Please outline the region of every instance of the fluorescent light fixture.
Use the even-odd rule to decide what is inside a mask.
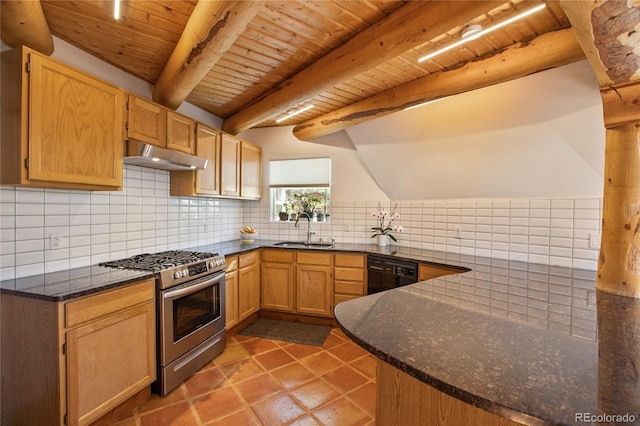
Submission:
[[[113,15],[116,20],[118,20],[120,16],[120,0],[114,0],[114,10]]]
[[[430,104],[449,98],[449,96],[445,96],[437,99],[435,99],[421,103],[419,104],[404,108],[404,111],[406,111],[424,106]]]
[[[309,105],[307,106],[302,108],[296,111],[292,112],[285,116],[277,120],[276,119],[276,123],[279,123],[292,117],[301,113],[309,110],[315,106],[313,105]]]
[[[545,8],[547,4],[543,3],[525,11],[506,20],[474,34],[470,36],[463,38],[458,41],[424,56],[418,59],[418,62],[422,62],[461,45],[469,41],[477,39],[489,33],[541,10]]]

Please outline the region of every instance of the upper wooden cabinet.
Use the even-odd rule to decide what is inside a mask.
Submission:
[[[121,89],[94,78],[25,47],[2,52],[2,145],[0,153],[2,164],[0,183],[4,185],[19,185],[43,187],[103,190],[114,190],[122,187],[123,165],[123,151],[124,93]]]
[[[166,144],[167,148],[191,154],[195,154],[195,121],[183,115],[167,109],[167,123]]]
[[[165,108],[148,100],[139,97],[128,93],[127,108],[128,113],[126,131],[128,139],[133,139],[145,142],[155,146],[166,147],[166,134],[167,120]]]
[[[240,197],[240,174],[241,140],[223,132],[221,139],[221,195],[225,196]]]
[[[205,170],[187,171],[179,171],[171,172],[170,177],[170,196],[220,195],[220,131],[197,122],[196,129],[196,155],[209,161]]]
[[[192,154],[196,152],[195,125],[194,120],[160,105],[132,94],[128,94],[127,105],[127,114],[126,132],[127,138],[141,141],[156,146]]]
[[[262,152],[261,148],[245,141],[241,141],[241,165],[240,169],[241,173],[240,194],[242,198],[259,199],[261,198],[262,170]]]

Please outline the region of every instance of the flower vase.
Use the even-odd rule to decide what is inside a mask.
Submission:
[[[381,247],[384,247],[389,245],[389,236],[386,234],[382,234],[384,235],[377,235],[377,245]]]

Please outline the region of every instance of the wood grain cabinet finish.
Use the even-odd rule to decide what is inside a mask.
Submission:
[[[159,147],[166,147],[166,140],[167,120],[166,109],[162,106],[148,100],[139,97],[132,94],[128,94],[127,99],[127,124],[126,126],[127,138],[141,141]]]
[[[223,133],[221,139],[221,195],[225,196],[236,197],[240,197],[240,168],[241,146],[241,140],[230,135]]]
[[[200,157],[208,160],[206,169],[193,171],[174,171],[170,172],[170,195],[175,196],[195,196],[199,195],[214,196],[220,194],[220,146],[221,132],[218,130],[197,122],[196,127],[196,155]]]
[[[240,194],[242,198],[253,199],[261,199],[262,179],[262,149],[255,145],[249,143],[245,141],[241,141],[241,173]]]
[[[188,117],[170,110],[167,110],[167,120],[166,143],[166,148],[191,154],[194,154],[196,149],[195,142],[195,121]]]
[[[238,293],[238,301],[239,321],[242,321],[258,311],[260,307],[260,270],[259,251],[254,251],[249,253],[240,255],[239,258],[238,284],[239,288]]]
[[[261,309],[289,312],[294,312],[294,285],[295,281],[294,266],[294,261],[295,253],[292,251],[274,250],[262,250],[261,278]]]
[[[332,253],[319,253],[303,251],[298,251],[296,255],[296,305],[295,309],[297,313],[304,314],[328,317],[332,317],[333,299],[333,291],[331,275],[332,261]]]
[[[348,254],[336,253],[334,256],[334,304],[336,305],[344,301],[349,300],[366,295],[367,291],[366,276],[366,256],[359,254]]]
[[[419,264],[418,269],[418,281],[422,281],[442,276],[464,272],[464,270],[435,266],[431,265]]]
[[[3,385],[12,391],[2,393],[3,424],[56,425],[69,425],[88,425],[130,398],[153,382],[156,376],[156,363],[155,284],[153,280],[147,280],[129,286],[65,302],[55,302],[3,294],[1,301],[3,330],[2,335],[3,356],[1,362]]]
[[[122,188],[123,161],[124,91],[76,70],[25,47],[2,52],[2,145],[1,152],[2,168],[0,180],[2,184],[75,189],[112,190]]]
[[[226,263],[225,276],[225,297],[226,329],[229,330],[239,323],[239,310],[238,303],[239,299],[238,266],[238,256],[228,256],[224,258]]]
[[[427,425],[458,426],[522,426],[523,424],[497,415],[471,405],[436,389],[383,361],[378,359],[376,377],[376,424],[386,425],[420,426]]]

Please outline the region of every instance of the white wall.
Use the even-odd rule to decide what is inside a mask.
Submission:
[[[355,126],[346,131],[366,164],[376,177],[387,196],[392,199],[525,198],[602,197],[605,133],[597,81],[588,63],[582,61],[505,83],[466,93],[415,109],[401,112]]]
[[[268,195],[268,161],[275,160],[306,158],[330,157],[332,161],[332,188],[331,197],[333,201],[389,200],[377,184],[346,134],[342,132],[334,135],[328,143],[324,144],[301,141],[292,134],[293,127],[283,126],[279,127],[252,129],[239,135],[239,136],[262,147],[263,151],[263,193]]]

